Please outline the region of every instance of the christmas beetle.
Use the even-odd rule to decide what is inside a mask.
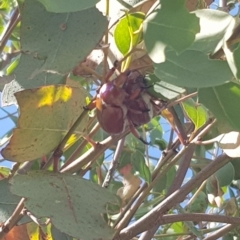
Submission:
[[[126,130],[129,127],[131,133],[145,144],[149,144],[143,140],[135,128],[149,122],[153,116],[157,115],[165,107],[161,104],[156,104],[150,95],[146,91],[146,85],[143,77],[139,72],[135,71],[126,71],[122,73],[112,81],[107,81],[102,85],[98,91],[97,97],[85,108],[90,110],[96,107],[96,112],[97,118],[103,130],[111,135],[120,134]]]

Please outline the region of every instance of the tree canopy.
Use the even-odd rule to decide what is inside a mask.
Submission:
[[[240,46],[239,1],[175,0],[123,0],[81,0],[4,0],[0,3],[1,17],[1,109],[15,126],[0,137],[2,161],[7,160],[9,164],[0,166],[0,220],[1,224],[0,239],[9,240],[13,239],[26,240],[34,239],[65,240],[120,240],[137,239],[141,240],[160,239],[235,239],[240,237],[238,226],[240,222],[239,212],[240,166]],[[11,105],[17,108],[17,114],[10,114],[6,108]]]

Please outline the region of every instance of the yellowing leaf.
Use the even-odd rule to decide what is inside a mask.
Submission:
[[[87,95],[86,91],[82,88],[78,88],[61,85],[51,85],[33,89],[24,90],[15,94],[19,105],[20,111],[17,127],[13,130],[13,134],[7,146],[1,151],[4,158],[11,161],[20,162],[30,161],[43,156],[53,151],[60,142],[79,116],[82,114],[85,103],[85,99]],[[75,132],[75,138],[79,138],[85,130],[88,120],[87,114]],[[69,144],[74,141],[74,139],[70,139]]]
[[[166,109],[162,111],[161,114],[164,118],[168,120],[171,125],[171,126],[175,126],[174,119],[171,113]]]
[[[66,102],[71,98],[72,92],[72,88],[67,86],[63,87],[56,88],[53,84],[52,86],[46,86],[39,89],[36,93],[39,97],[39,102],[38,107],[46,106],[46,105],[50,106],[54,104],[55,102],[60,101]]]
[[[121,199],[122,201],[122,206],[125,206],[127,203],[132,197],[140,186],[141,182],[141,179],[137,176],[134,175],[130,173],[126,176],[123,176],[123,184],[124,186],[118,189],[117,194]]]
[[[74,134],[72,134],[70,138],[68,140],[64,148],[65,150],[72,146],[78,139],[78,137]]]
[[[53,240],[51,234],[51,224],[49,224],[46,226],[39,226],[35,223],[33,222],[31,222],[27,224],[27,228],[28,234],[31,240],[37,240],[41,239],[48,240]]]

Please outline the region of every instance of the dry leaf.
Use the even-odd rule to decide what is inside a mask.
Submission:
[[[127,164],[127,165],[120,169],[119,171],[123,177],[123,181],[122,182],[124,186],[118,189],[117,194],[121,199],[122,201],[121,207],[122,205],[122,207],[126,205],[127,203],[132,197],[140,186],[141,182],[141,179],[137,176],[133,175],[131,172],[132,166],[129,164]]]
[[[16,226],[13,228],[11,230],[3,239],[4,240],[29,240],[29,238],[27,230],[26,225],[19,225],[21,226]]]

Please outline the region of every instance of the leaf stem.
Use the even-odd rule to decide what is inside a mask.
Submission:
[[[3,238],[17,223],[22,217],[21,213],[24,208],[24,204],[25,198],[22,198],[18,204],[14,211],[7,221],[1,226],[0,231],[0,239],[4,239]]]
[[[20,20],[20,16],[18,8],[16,8],[13,12],[13,13],[10,20],[5,28],[3,33],[2,34],[2,38],[0,40],[0,53],[2,53],[4,48],[5,47],[8,40],[17,24],[18,24]]]
[[[107,173],[103,183],[102,186],[102,187],[106,188],[110,185],[109,184],[113,177],[114,173],[118,166],[118,161],[124,145],[125,139],[125,137],[124,137],[118,141],[117,147],[115,152],[114,155],[113,159],[110,165]]]
[[[162,220],[163,214],[173,207],[177,203],[182,202],[187,194],[202,183],[205,179],[209,177],[215,172],[229,162],[230,158],[225,154],[219,156],[207,166],[198,173],[195,177],[190,180],[178,190],[176,191],[160,203],[144,216],[138,220],[128,227],[122,230],[119,235],[113,239],[124,240],[128,240],[142,232],[143,232],[157,225],[162,224]],[[231,223],[235,223],[240,222],[240,218],[234,218],[236,219],[231,218]]]

